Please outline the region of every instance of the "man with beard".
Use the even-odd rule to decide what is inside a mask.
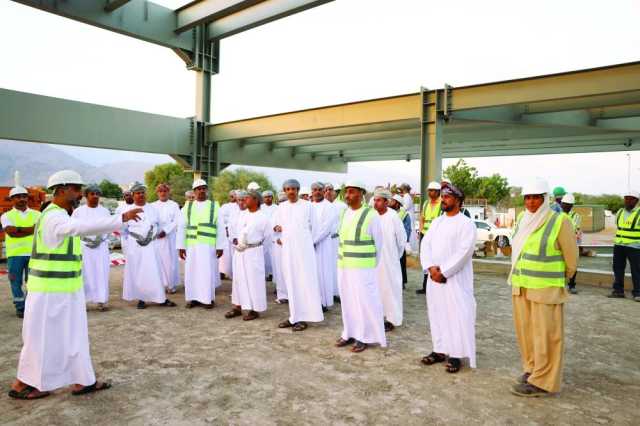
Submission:
[[[223,230],[222,220],[219,215],[220,207],[216,201],[208,199],[208,184],[202,179],[196,179],[192,185],[196,199],[186,203],[182,210],[183,217],[180,223],[177,245],[181,259],[185,260],[185,290],[186,308],[191,308],[200,305],[207,309],[213,309],[215,300],[215,290],[220,284],[220,277],[218,267],[218,260],[222,255],[227,243],[226,236]]]
[[[127,241],[126,260],[124,273],[123,292],[123,299],[129,301],[138,300],[137,309],[146,309],[148,301],[167,307],[176,307],[175,303],[166,298],[165,291],[166,283],[162,274],[156,237],[160,231],[160,218],[156,209],[150,204],[146,202],[146,185],[136,181],[131,188],[134,201],[134,208],[139,208],[143,210],[140,221],[130,221],[125,224],[125,233]]]
[[[392,197],[389,201],[389,207],[397,212],[398,216],[402,223],[406,233],[406,242],[408,243],[412,232],[410,219],[407,211],[402,206],[402,197],[397,194]],[[407,273],[406,250],[406,246],[404,247],[402,257],[400,258],[400,262],[402,277],[402,285],[403,291],[405,288],[408,281]]]
[[[109,297],[109,283],[110,261],[107,235],[101,234],[88,236],[81,237],[82,245],[82,276],[86,302],[91,303],[97,303],[99,311],[105,311],[109,309],[106,307]],[[73,211],[72,217],[80,220],[91,221],[95,219],[109,217],[110,213],[107,209],[99,204],[101,193],[100,189],[97,185],[93,184],[87,186],[84,191],[87,204],[79,207]]]
[[[429,183],[427,190],[428,199],[424,201],[422,208],[419,226],[421,237],[422,239],[429,229],[433,221],[444,213],[441,209],[441,198],[440,200],[441,185],[437,182],[433,181]],[[421,289],[416,290],[416,294],[426,294],[426,288],[428,275],[426,272],[423,276],[423,281]]]
[[[117,207],[115,211],[115,215],[120,215],[124,212],[130,209],[134,204],[132,192],[128,189],[123,192],[123,201],[119,202]],[[121,243],[121,249],[122,253],[126,258],[126,246],[127,240],[126,229],[119,231],[115,233],[120,235]]]
[[[34,228],[37,221],[40,216],[40,212],[28,208],[28,192],[24,187],[16,186],[10,190],[9,197],[13,205],[12,209],[3,214],[0,219],[5,233],[5,239],[8,271],[12,294],[17,318],[24,318],[25,296],[22,288],[23,282],[27,278],[29,261],[32,250]]]
[[[157,236],[157,243],[160,260],[161,271],[167,286],[167,291],[171,294],[175,294],[177,285],[179,282],[179,267],[178,254],[176,246],[176,235],[181,213],[180,208],[176,202],[170,199],[170,189],[169,185],[165,183],[161,183],[156,188],[156,193],[159,199],[151,204],[159,212],[160,223],[159,232]]]
[[[420,260],[423,270],[429,274],[427,285],[427,307],[433,347],[433,352],[422,358],[422,362],[427,365],[448,361],[445,370],[449,373],[457,373],[462,366],[461,359],[468,358],[470,367],[476,368],[475,332],[476,304],[474,295],[472,258],[476,239],[476,228],[474,222],[461,213],[464,194],[454,185],[445,185],[442,189],[442,209],[445,214],[434,219],[421,242]]]
[[[316,225],[311,203],[297,197],[300,186],[298,181],[291,179],[284,182],[283,187],[288,199],[279,205],[273,218],[275,237],[282,248],[281,257],[281,272],[287,289],[290,313],[289,318],[279,324],[280,328],[292,327],[293,331],[303,331],[308,327],[307,322],[320,322],[324,320],[321,304],[320,290],[317,275],[317,268],[313,243],[313,233]]]
[[[378,343],[382,347],[387,347],[384,326],[384,312],[378,284],[377,267],[382,252],[383,238],[380,220],[375,210],[367,206],[364,199],[366,189],[362,183],[353,181],[345,184],[345,198],[348,208],[342,214],[338,233],[340,242],[338,258],[338,286],[340,290],[343,330],[340,338],[336,343],[337,348],[352,345],[351,352],[357,353],[366,350],[368,345]]]
[[[337,286],[337,254],[334,249],[334,242],[332,236],[335,235],[339,220],[339,215],[337,210],[333,204],[324,198],[324,186],[321,182],[316,182],[311,185],[312,197],[314,202],[312,204],[312,210],[315,215],[315,220],[316,226],[313,233],[313,240],[316,258],[317,267],[318,281],[320,288],[322,308],[325,312],[333,305],[335,289]]]
[[[219,260],[219,269],[221,278],[232,278],[232,249],[231,240],[229,237],[229,227],[231,218],[235,216],[239,210],[236,198],[236,190],[231,190],[228,194],[228,202],[222,205],[220,208],[219,214],[223,228],[220,231],[225,233],[225,237],[229,245],[225,249]]]
[[[274,272],[273,271],[273,263],[274,265],[272,250],[273,243],[272,232],[270,230],[270,235],[264,240],[263,248],[265,259],[265,267],[266,281],[272,281]],[[273,215],[277,207],[273,202],[274,193],[270,190],[266,190],[261,194],[263,202],[260,207],[270,224]]]
[[[79,174],[70,170],[62,170],[50,176],[47,186],[53,193],[53,200],[41,215],[34,232],[34,242],[31,254],[25,315],[22,331],[23,346],[18,365],[17,378],[11,386],[9,396],[16,399],[31,400],[50,396],[50,391],[71,385],[72,395],[81,395],[109,389],[110,383],[96,380],[91,360],[85,300],[83,287],[80,236],[101,234],[113,231],[127,222],[138,220],[142,209],[134,208],[120,215],[83,220],[70,217],[72,210],[77,207],[82,196],[81,190],[83,182]]]

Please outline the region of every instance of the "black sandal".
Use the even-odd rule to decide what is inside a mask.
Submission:
[[[168,307],[173,307],[177,306],[176,303],[173,302],[168,299],[166,299],[165,302],[162,303],[161,306]]]
[[[287,318],[287,320],[280,322],[278,325],[279,328],[286,328],[293,327],[293,325]]]
[[[457,373],[460,369],[461,367],[461,363],[460,359],[456,358],[452,358],[450,357],[445,367],[445,370],[449,373]]]
[[[12,389],[8,392],[8,396],[15,399],[26,400],[32,400],[44,398],[50,395],[50,392],[42,392],[35,388],[29,385],[28,385],[21,391],[17,391]],[[36,396],[29,397],[34,391],[37,392]]]
[[[353,344],[355,341],[355,339],[353,338],[346,339],[346,340],[342,338],[339,338],[335,345],[337,347],[345,347],[345,346]]]
[[[102,382],[98,383],[97,380],[94,384],[87,386],[75,391],[72,391],[72,395],[76,396],[88,394],[108,389],[112,387],[111,383],[107,382]]]
[[[239,309],[235,309],[235,308],[225,313],[225,317],[226,319],[230,319],[242,315],[242,311]]]
[[[297,331],[301,331],[305,330],[308,326],[307,323],[303,322],[298,322],[294,324],[292,329],[294,332]]]
[[[421,362],[426,365],[432,365],[436,363],[440,363],[445,361],[446,359],[446,355],[444,354],[432,352],[432,353],[426,356],[421,359]]]

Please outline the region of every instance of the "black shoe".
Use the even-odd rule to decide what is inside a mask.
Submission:
[[[272,282],[273,278],[272,275],[270,275],[266,277],[266,281],[268,282]]]
[[[176,303],[173,302],[168,299],[166,299],[165,302],[162,303],[161,306],[169,307],[173,307],[177,306]]]
[[[578,294],[578,292],[576,288],[574,287],[570,287],[568,291],[569,291],[570,294]]]
[[[325,306],[322,306],[322,310],[324,314],[325,313],[328,311],[328,308]]]
[[[341,300],[339,296],[334,296],[334,303],[340,304],[341,302]]]
[[[145,302],[140,300],[137,305],[137,309],[145,309],[147,307]]]
[[[425,289],[419,289],[415,291],[416,294],[423,295],[421,294],[426,294],[426,293]]]
[[[606,296],[609,298],[625,298],[625,294],[623,292],[619,292],[613,291],[608,295]]]
[[[24,312],[22,311],[17,311],[16,314],[17,317],[22,319],[23,317],[24,319]]]
[[[384,322],[384,326],[385,332],[389,332],[393,330],[394,330],[395,326],[391,323],[390,322],[385,320]]]

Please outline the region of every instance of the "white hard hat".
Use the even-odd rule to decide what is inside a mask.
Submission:
[[[545,180],[540,178],[536,178],[525,184],[522,190],[522,196],[529,195],[536,195],[545,194],[549,193],[549,188],[548,184]]]
[[[427,190],[441,190],[441,186],[438,182],[434,181],[433,181],[428,184]]]
[[[82,179],[80,175],[76,172],[72,170],[63,170],[55,173],[50,176],[48,180],[47,187],[49,189],[59,185],[65,185],[69,184],[82,185],[84,184]]]
[[[23,187],[19,186],[16,186],[10,190],[9,195],[10,198],[17,195],[23,195],[21,194],[28,195],[28,191]]]
[[[192,185],[192,189],[195,189],[202,186],[208,186],[206,181],[202,179],[197,179],[195,180],[194,180]]]
[[[569,193],[568,193],[564,195],[561,200],[561,203],[571,204],[575,204],[575,198],[573,194]]]
[[[247,190],[256,190],[260,189],[260,185],[256,182],[253,181],[249,183],[247,187]]]
[[[441,183],[445,183],[450,184],[452,183],[451,180],[450,180],[447,178],[442,178]]]
[[[363,182],[355,180],[351,180],[353,181],[347,181],[344,186],[345,186],[345,189],[349,187],[352,187],[361,189],[366,192],[366,187]],[[407,184],[402,184],[405,185]]]
[[[637,198],[635,199],[640,199],[640,195],[638,191],[630,189],[629,189],[625,192],[624,196],[627,197],[627,196]]]
[[[308,187],[304,186],[306,187],[301,187],[300,191],[299,189],[299,194],[302,195],[310,195],[310,191],[309,187]]]
[[[403,197],[398,194],[397,194],[393,196],[393,199],[400,203],[401,204],[403,204],[404,200],[403,201]]]

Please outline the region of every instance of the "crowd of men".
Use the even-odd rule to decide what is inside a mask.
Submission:
[[[89,352],[86,303],[96,303],[101,311],[108,310],[109,284],[109,255],[106,234],[119,231],[126,260],[122,297],[144,310],[151,303],[166,307],[177,306],[167,295],[175,294],[179,279],[179,258],[183,260],[186,308],[212,309],[223,276],[232,280],[231,307],[224,317],[255,321],[267,308],[267,281],[276,281],[276,303],[287,304],[290,314],[277,325],[298,332],[324,320],[324,314],[339,300],[343,327],[336,344],[358,354],[372,345],[387,346],[386,334],[403,323],[403,289],[406,283],[406,247],[420,243],[420,260],[423,270],[433,351],[421,360],[426,366],[444,362],[446,372],[457,373],[466,359],[471,369],[476,367],[475,331],[476,305],[474,294],[472,258],[476,239],[476,225],[463,213],[464,193],[450,182],[431,182],[420,213],[419,232],[413,232],[414,208],[408,185],[402,185],[399,195],[378,187],[367,204],[365,184],[355,181],[346,182],[340,198],[332,184],[317,182],[305,189],[294,179],[285,181],[275,203],[273,191],[262,191],[254,181],[244,190],[230,191],[228,202],[221,206],[210,198],[211,190],[205,180],[195,179],[190,196],[182,208],[170,198],[170,188],[164,183],[155,188],[159,201],[147,203],[147,186],[135,182],[113,216],[99,204],[100,190],[96,185],[84,186],[79,174],[67,170],[51,175],[47,187],[53,191],[53,201],[40,213],[27,209],[24,188],[13,188],[14,209],[2,217],[6,233],[12,289],[17,312],[24,317],[22,349],[16,379],[8,395],[17,399],[34,399],[48,396],[51,390],[70,385],[75,396],[110,388],[111,383],[96,381]],[[556,392],[560,389],[563,351],[563,304],[567,300],[566,279],[574,286],[577,267],[579,222],[570,212],[575,200],[557,188],[552,193],[545,182],[537,179],[523,188],[525,210],[518,216],[513,236],[512,268],[508,280],[512,287],[514,325],[522,358],[523,373],[511,391],[520,396],[540,396]],[[637,271],[640,233],[637,192],[625,195],[625,209],[617,215],[616,252],[631,260],[636,301],[640,299]],[[625,297],[617,274],[612,297]],[[24,276],[29,275],[26,302],[20,290]],[[83,194],[87,205],[78,206]]]

